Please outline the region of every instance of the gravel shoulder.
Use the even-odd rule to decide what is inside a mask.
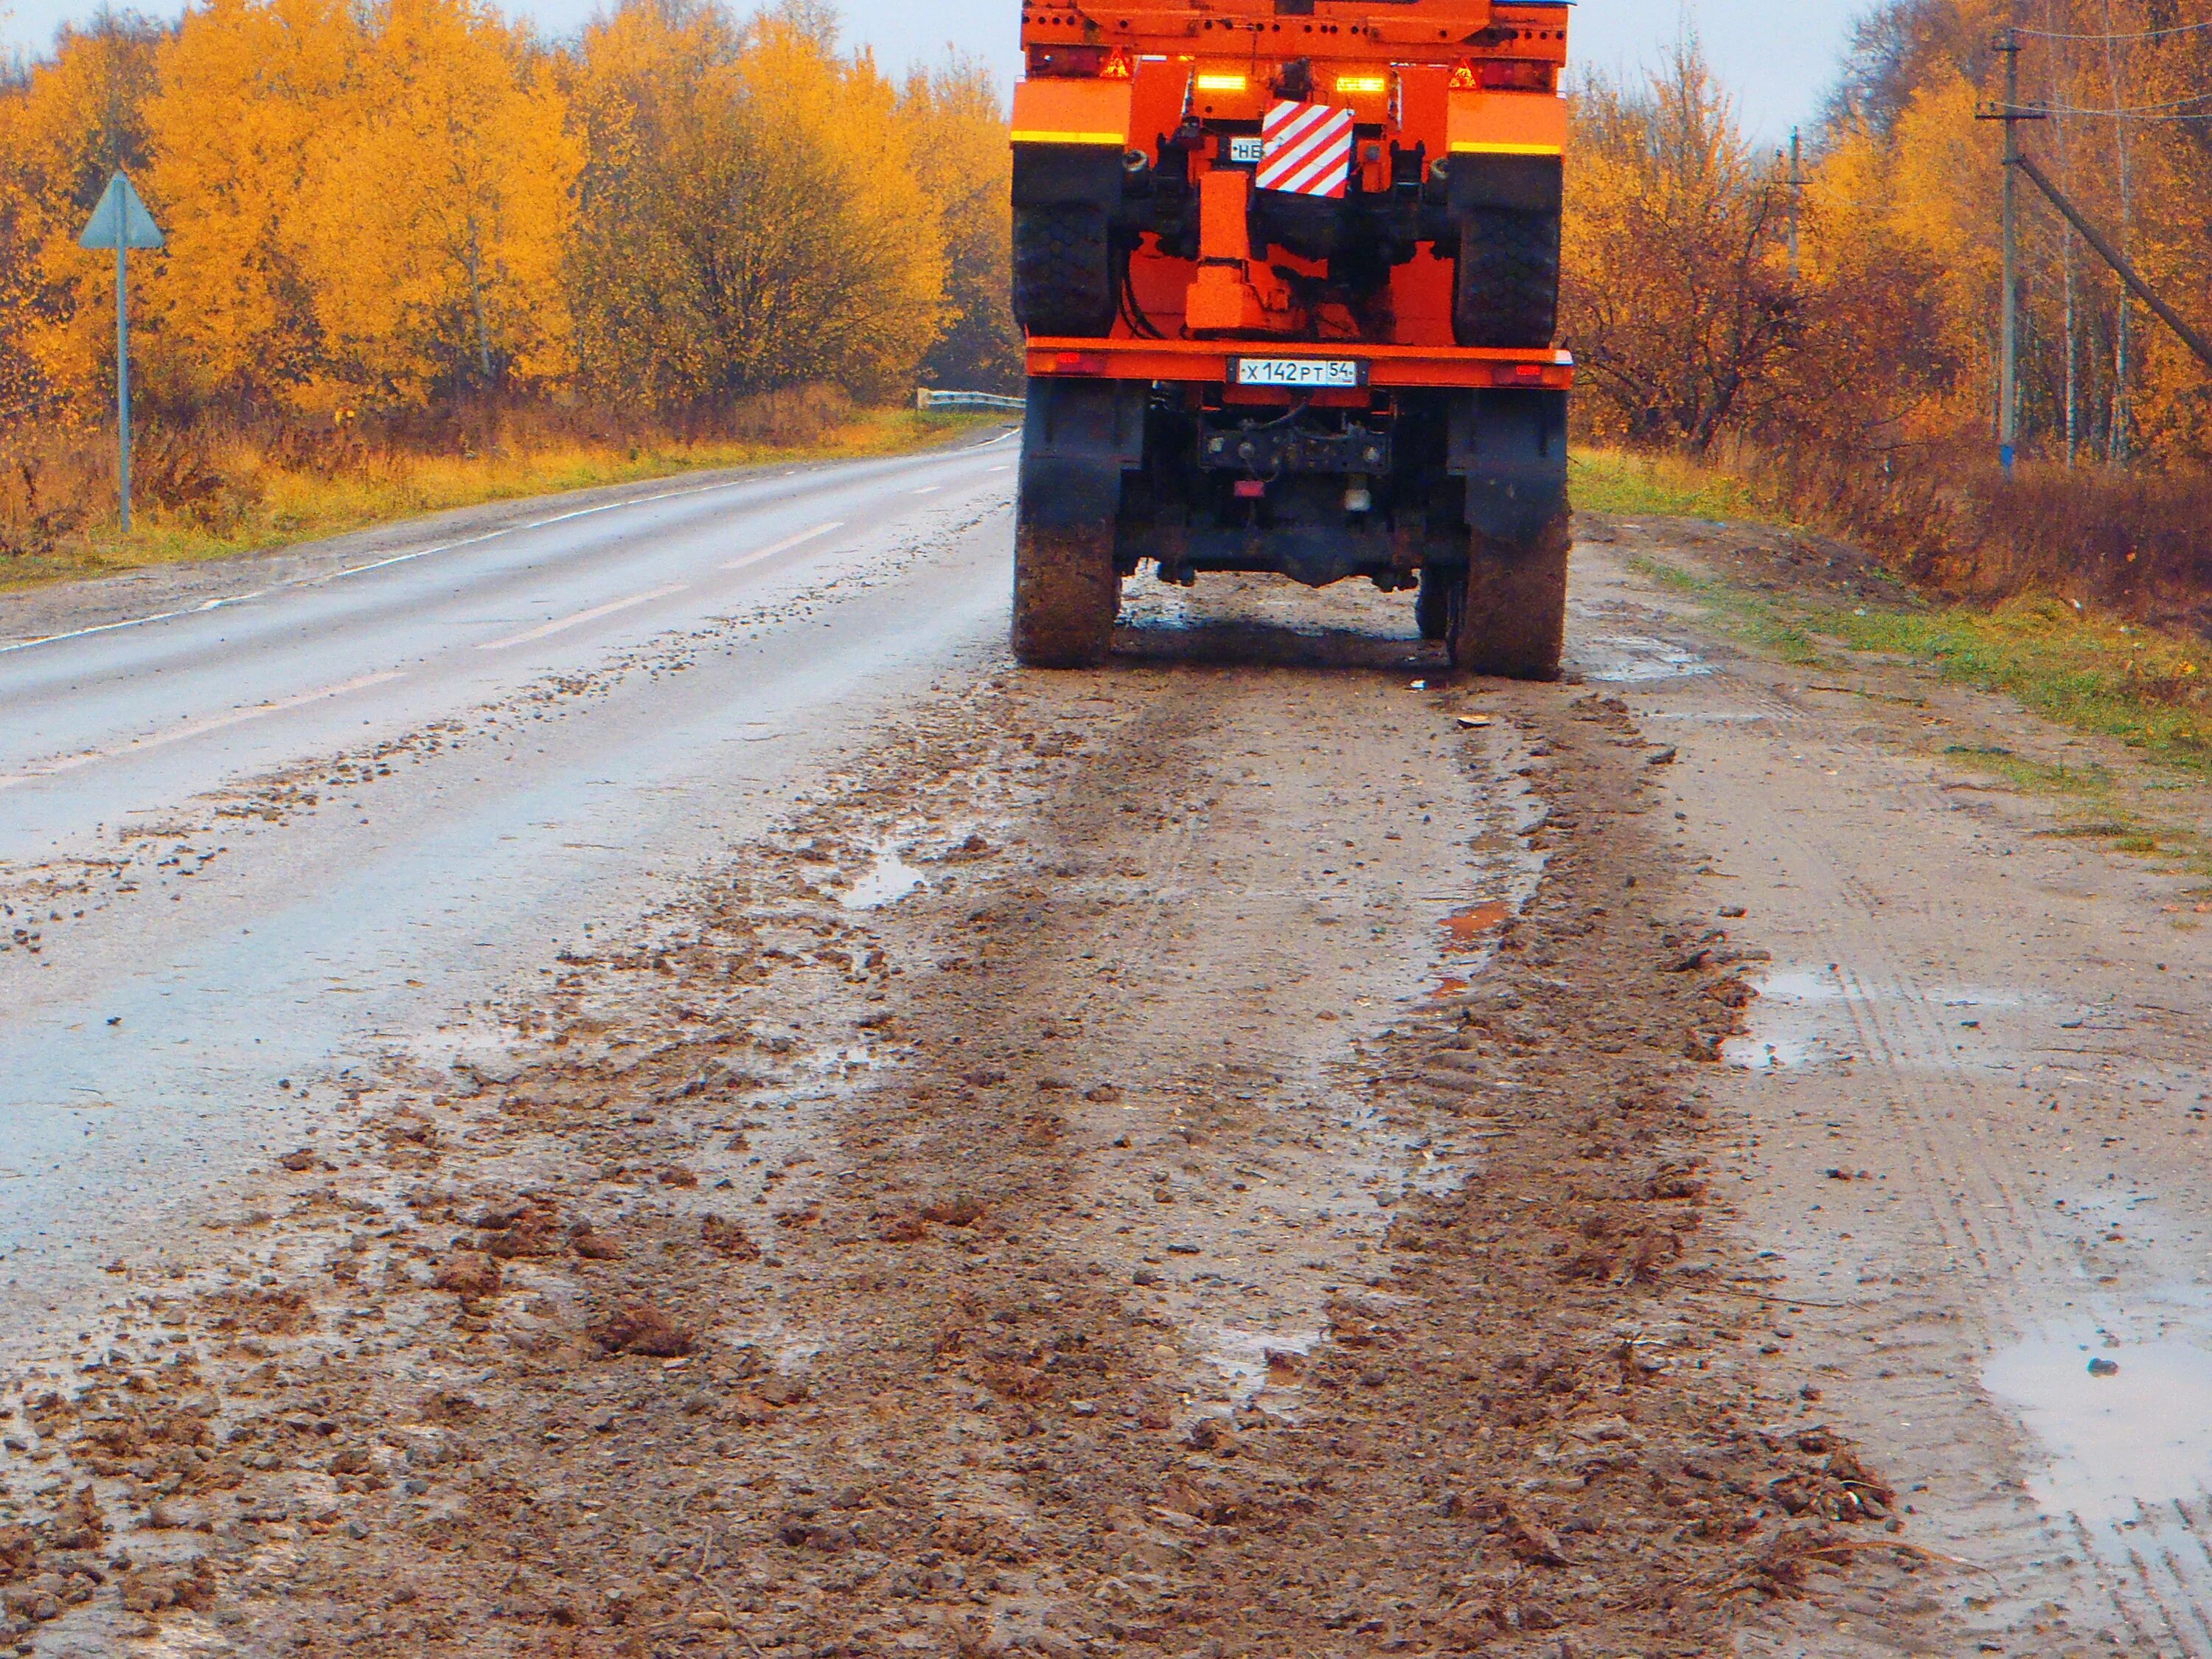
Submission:
[[[1665,780],[1680,844],[1701,860],[1687,890],[1774,955],[1714,1100],[1723,1135],[1716,1181],[1772,1284],[1759,1338],[1771,1366],[1794,1370],[1898,1488],[1920,1543],[1967,1564],[1935,1598],[1876,1584],[1780,1620],[1747,1650],[1771,1655],[1984,1651],[2044,1655],[2212,1653],[2212,1556],[2206,1548],[2212,1435],[2198,1402],[2212,1377],[2203,1265],[2212,969],[2202,875],[2112,823],[2177,826],[2184,850],[2212,824],[2212,794],[2113,743],[2075,735],[1909,663],[1815,641],[1814,660],[1786,664],[1741,647],[1675,587],[1647,579],[1661,567],[1736,584],[1779,605],[1886,601],[1850,550],[1761,530],[1626,520],[1587,525],[1584,648],[1607,656],[1643,731],[1680,751]],[[1965,1621],[1964,1638],[1947,1646],[1916,1626],[1935,1602]]]

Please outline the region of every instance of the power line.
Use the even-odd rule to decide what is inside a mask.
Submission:
[[[2046,115],[2142,120],[2181,120],[2201,119],[2212,115],[2212,106],[2195,115],[2165,113],[2196,105],[2212,106],[2212,91],[2153,104],[2110,108],[2100,108],[2039,104],[2033,106]]]
[[[2042,30],[2024,27],[2018,27],[2016,31],[2020,34],[2045,40],[2106,44],[2157,40],[2212,30],[2212,21],[2165,28],[2121,33],[2082,33]]]

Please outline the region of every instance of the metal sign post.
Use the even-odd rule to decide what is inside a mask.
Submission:
[[[119,170],[112,175],[79,240],[86,250],[113,250],[116,255],[117,377],[118,431],[118,489],[121,532],[127,536],[131,527],[131,428],[129,386],[128,314],[128,252],[132,248],[159,250],[166,245],[164,236],[125,173]]]

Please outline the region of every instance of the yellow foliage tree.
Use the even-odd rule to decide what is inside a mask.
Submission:
[[[835,14],[817,0],[794,0],[744,22],[713,0],[636,0],[599,19],[574,46],[549,51],[483,0],[194,0],[174,27],[112,21],[60,37],[52,57],[0,87],[0,419],[102,416],[113,372],[108,262],[76,248],[75,237],[112,170],[129,166],[170,236],[166,254],[134,262],[134,354],[150,407],[169,421],[361,409],[412,411],[459,397],[559,395],[708,411],[746,393],[822,381],[865,398],[901,395],[940,337],[966,375],[1010,378],[1018,357],[1006,298],[1006,140],[996,93],[983,71],[958,63],[896,89],[866,55],[839,52]]]
[[[1574,178],[1562,232],[1563,336],[1583,366],[1595,431],[1641,443],[1680,443],[1700,452],[1756,409],[1790,341],[1795,301],[1780,266],[1784,205],[1771,174],[1755,162],[1696,44],[1689,42],[1640,88],[1594,81],[1575,101]]]
[[[470,0],[389,0],[370,16],[356,70],[316,138],[304,187],[296,204],[298,258],[324,348],[322,395],[420,402],[435,392],[553,380],[569,367],[570,332],[561,271],[573,214],[572,189],[584,161],[553,76],[525,35]]]
[[[185,15],[160,55],[160,88],[148,106],[147,126],[155,162],[147,184],[167,224],[167,252],[151,289],[148,313],[160,340],[149,367],[151,383],[179,404],[222,400],[241,410],[281,399],[319,368],[323,352],[301,204],[313,188],[323,132],[349,95],[364,45],[355,12],[342,0],[211,0]]]
[[[1008,253],[1012,235],[1012,155],[1000,93],[987,65],[956,57],[937,70],[911,74],[900,100],[900,114],[921,192],[937,212],[947,266],[942,334],[921,367],[921,378],[930,385],[1014,391],[1023,374],[1022,335],[1012,315]]]
[[[939,213],[919,181],[894,91],[866,55],[841,58],[816,20],[771,15],[741,30],[714,11],[676,16],[653,3],[629,3],[586,33],[571,92],[590,145],[573,267],[586,379],[603,394],[676,407],[812,381],[836,381],[863,398],[890,394],[907,385],[939,330],[946,266]]]
[[[111,174],[118,167],[143,172],[149,151],[143,111],[154,79],[158,32],[140,21],[108,15],[86,30],[64,30],[52,60],[36,66],[14,96],[0,100],[0,392],[19,411],[94,415],[113,386],[112,260],[77,248],[76,238]]]

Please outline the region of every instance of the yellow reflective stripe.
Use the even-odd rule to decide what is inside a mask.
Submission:
[[[1455,154],[1563,155],[1563,147],[1557,144],[1530,144],[1470,142],[1451,143],[1450,151]]]
[[[1119,132],[1093,132],[1015,130],[1011,135],[1012,142],[1111,145],[1118,148],[1125,143],[1126,135]]]

